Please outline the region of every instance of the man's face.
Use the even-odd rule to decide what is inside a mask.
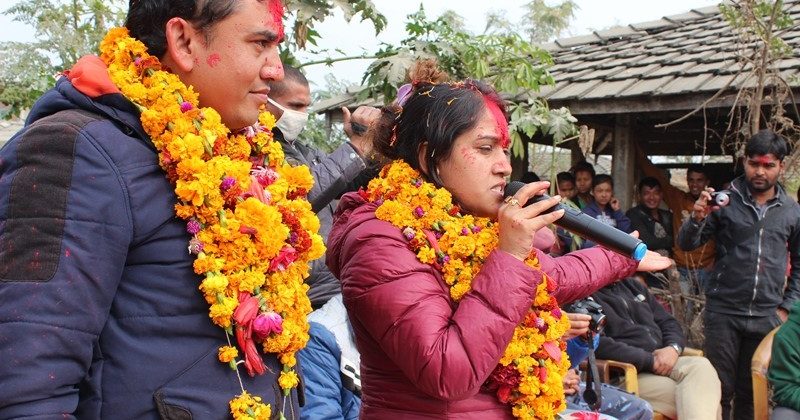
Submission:
[[[282,82],[284,86],[277,92],[273,91],[270,95],[270,98],[285,108],[300,112],[306,113],[311,103],[310,89],[308,85],[287,79]],[[269,103],[267,103],[267,110],[277,118],[281,118],[283,111]]]
[[[784,168],[784,163],[776,158],[772,153],[764,155],[757,155],[746,157],[744,166],[745,172],[745,176],[749,187],[753,192],[760,193],[769,191],[775,186]]]
[[[690,194],[695,198],[698,198],[703,190],[708,187],[709,181],[707,177],[703,174],[698,172],[691,171],[687,173],[687,182]]]
[[[192,86],[198,92],[201,106],[214,108],[221,116],[223,121],[232,131],[254,124],[257,120],[260,107],[266,103],[269,91],[268,82],[283,79],[283,69],[278,53],[278,43],[282,41],[283,31],[280,14],[282,10],[277,0],[241,0],[235,12],[216,24],[208,31],[207,38],[198,31],[193,40],[198,43],[194,51],[194,65],[191,70],[182,76],[184,82]]]
[[[639,198],[641,203],[647,208],[652,210],[658,208],[660,203],[662,199],[662,193],[660,187],[657,186],[653,187],[643,185],[639,193]]]

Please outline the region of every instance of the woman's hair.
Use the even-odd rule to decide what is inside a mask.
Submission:
[[[598,174],[593,177],[592,182],[592,188],[594,188],[604,183],[608,183],[611,187],[613,190],[614,184],[613,179],[610,175],[604,174]]]
[[[427,152],[424,158],[428,169],[427,178],[438,185],[443,185],[436,170],[439,164],[450,156],[455,139],[465,132],[475,127],[479,119],[489,104],[496,105],[503,118],[507,118],[505,107],[502,99],[492,87],[482,82],[469,79],[462,82],[452,83],[444,82],[446,76],[437,67],[435,61],[428,60],[417,63],[410,73],[413,90],[402,105],[394,104],[384,107],[381,116],[372,128],[376,150],[388,160],[402,159],[415,169],[421,172],[421,164],[419,160],[419,152],[421,144],[427,144]]]

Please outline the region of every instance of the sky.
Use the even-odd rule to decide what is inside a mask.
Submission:
[[[521,7],[527,0],[498,0],[494,1],[460,0],[424,0],[420,1],[398,0],[373,0],[376,8],[388,18],[388,26],[377,37],[370,22],[360,22],[356,19],[348,24],[339,13],[316,27],[323,37],[319,45],[323,48],[341,49],[348,55],[371,53],[378,49],[380,42],[395,44],[405,37],[404,25],[406,16],[417,10],[422,3],[429,18],[437,17],[446,10],[454,10],[463,17],[469,30],[478,34],[484,30],[487,12],[502,11],[513,21],[524,12]],[[561,36],[577,36],[615,26],[658,19],[664,16],[683,13],[693,9],[719,4],[719,0],[672,0],[668,1],[650,0],[576,0],[579,7],[569,29]],[[331,67],[322,64],[304,68],[313,85],[325,88],[325,74],[333,73],[338,79],[358,83],[370,62],[368,59],[338,63]],[[32,29],[11,20],[7,16],[0,14],[0,41],[27,41],[32,39],[34,34]],[[307,53],[300,56],[302,61],[311,61],[325,57]],[[0,11],[4,11],[17,0],[0,0]]]

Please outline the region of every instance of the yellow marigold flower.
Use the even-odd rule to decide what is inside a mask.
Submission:
[[[261,398],[256,396],[252,396],[245,391],[240,395],[231,400],[229,404],[232,416],[236,420],[269,420],[271,413],[271,408],[269,404],[263,404]]]
[[[261,125],[265,127],[266,130],[270,131],[274,128],[276,123],[276,119],[274,115],[268,112],[264,111],[259,114],[258,120]]]
[[[216,296],[221,293],[223,293],[228,285],[228,280],[226,276],[209,272],[199,287],[204,294],[208,302],[212,303],[216,302]]]
[[[297,166],[291,166],[287,164],[282,166],[278,171],[281,177],[285,179],[291,187],[290,190],[304,189],[306,191],[310,191],[313,186],[314,182],[308,167],[303,165]]]
[[[220,362],[224,363],[228,363],[237,358],[238,356],[238,352],[237,348],[230,346],[221,346],[218,351],[218,358]]]
[[[217,325],[223,328],[227,328],[231,326],[233,313],[238,304],[238,300],[227,297],[223,297],[221,302],[210,305],[209,315],[213,322]]]
[[[297,374],[293,371],[282,371],[278,380],[280,386],[283,390],[294,388],[298,385],[299,381]]]

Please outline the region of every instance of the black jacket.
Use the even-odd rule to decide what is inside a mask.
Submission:
[[[649,210],[643,204],[630,209],[626,214],[631,222],[631,228],[639,232],[639,237],[647,246],[651,250],[667,250],[671,253],[674,245],[673,236],[673,215],[671,211],[662,209],[658,209],[660,218],[660,222],[663,227],[663,237],[656,232],[656,221],[651,215]]]
[[[282,145],[287,162],[293,166],[304,165],[308,166],[314,179],[314,184],[308,195],[308,200],[320,221],[320,234],[326,243],[332,224],[333,214],[339,198],[343,193],[355,190],[362,177],[367,173],[375,175],[374,169],[367,170],[367,164],[349,143],[342,144],[334,151],[328,154],[297,141],[287,142],[279,129],[275,128],[273,132],[276,138]],[[319,308],[333,296],[342,292],[338,279],[330,272],[325,263],[325,255],[311,263],[311,272],[307,282],[311,288],[308,293],[313,308]]]
[[[675,343],[684,348],[686,342],[685,337],[678,322],[665,310],[644,285],[634,278],[628,278],[598,290],[591,296],[602,305],[606,318],[606,326],[596,351],[597,358],[616,360],[633,364],[641,372],[651,372],[653,365],[653,351]]]
[[[682,249],[689,250],[696,248],[713,236],[716,241],[716,255],[714,271],[706,286],[706,310],[713,312],[752,316],[773,316],[778,307],[790,310],[794,302],[800,299],[800,206],[788,196],[782,186],[776,185],[778,195],[767,203],[766,211],[760,215],[747,187],[745,179],[740,177],[733,181],[731,187],[732,193],[729,205],[711,213],[703,222],[699,223],[690,218],[681,227],[677,243]],[[786,282],[787,252],[791,260],[791,275]]]

